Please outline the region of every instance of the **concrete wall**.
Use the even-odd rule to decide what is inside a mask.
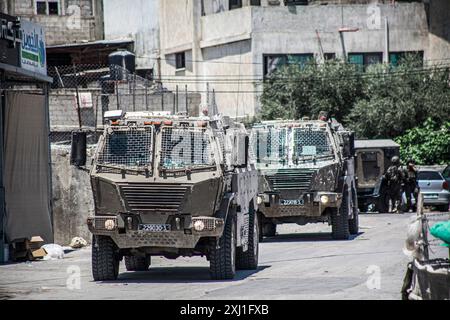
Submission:
[[[78,42],[99,40],[103,38],[102,8],[99,4],[100,0],[60,0],[60,15],[36,15],[35,0],[1,0],[4,8],[8,8],[8,14],[15,15],[42,25],[46,27],[47,46]]]
[[[136,92],[135,103],[133,108],[133,96],[124,94],[120,96],[120,102],[118,106],[116,95],[109,95],[104,106],[110,110],[115,110],[119,106],[120,109],[126,111],[159,111],[163,109],[173,111],[175,102],[175,109],[181,112],[186,110],[186,103],[187,101],[188,114],[192,116],[198,116],[201,99],[200,94],[194,93],[188,93],[187,100],[184,87],[180,87],[177,101],[175,92],[166,92],[162,94],[149,91],[147,98],[147,108],[145,102],[145,93],[141,90]],[[78,117],[75,90],[71,89],[60,89],[50,91],[49,102],[51,132],[61,132],[66,133],[78,128]],[[97,127],[101,127],[103,120],[102,99],[99,91],[91,90],[93,106],[90,108],[81,108],[81,118],[83,127],[94,128],[97,122]],[[88,92],[82,90],[79,92]],[[64,137],[69,138],[66,134]]]
[[[137,68],[154,69],[156,74],[158,73],[157,66],[157,58],[159,55],[159,0],[103,0],[105,37],[106,40],[128,39],[134,41],[134,46],[136,57]]]
[[[89,173],[78,169],[70,165],[70,146],[62,146],[52,145],[51,152],[52,152],[53,194],[53,209],[54,239],[55,243],[62,245],[68,245],[73,237],[81,237],[90,242],[91,236],[86,224],[87,217],[94,214],[94,203],[90,184]],[[94,149],[89,147],[88,152],[89,156],[92,156]]]
[[[450,61],[450,1],[446,0],[431,0],[429,6],[429,22],[430,26],[429,43],[429,52],[428,57],[436,63],[444,63],[448,64]]]

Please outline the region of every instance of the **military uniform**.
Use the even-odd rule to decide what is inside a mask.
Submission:
[[[412,196],[414,196],[417,205],[419,189],[417,181],[417,171],[415,167],[413,166],[408,166],[404,171],[404,175],[405,179],[404,184],[404,189],[406,196],[407,202],[406,206],[407,205],[406,209],[407,211],[412,210],[414,210],[412,203]]]
[[[390,199],[392,203],[392,212],[398,212],[400,205],[402,201],[402,186],[404,182],[404,173],[400,166],[396,164],[389,167],[386,174],[387,184],[387,191]]]

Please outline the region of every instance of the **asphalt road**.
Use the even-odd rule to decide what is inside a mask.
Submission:
[[[402,252],[404,244],[407,224],[412,214],[403,215],[361,215],[361,234],[350,241],[332,241],[330,234],[330,228],[326,225],[311,225],[307,226],[285,225],[278,228],[279,235],[264,241],[260,248],[260,270],[238,272],[237,278],[232,281],[210,281],[208,271],[208,262],[202,258],[182,258],[175,260],[168,260],[161,258],[154,258],[149,272],[127,272],[122,262],[119,281],[98,283],[92,281],[90,261],[90,247],[68,253],[63,260],[13,264],[0,266],[0,299],[202,299],[400,299],[400,292],[408,259]]]

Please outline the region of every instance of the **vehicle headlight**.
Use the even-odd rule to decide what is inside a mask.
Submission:
[[[325,205],[329,203],[330,200],[328,196],[324,195],[323,194],[320,198],[321,203]]]
[[[199,232],[203,231],[205,228],[205,223],[203,222],[204,221],[199,220],[195,221],[193,226],[196,231]]]
[[[116,225],[114,220],[110,219],[109,219],[107,220],[106,220],[104,225],[106,230],[111,231],[115,229]]]
[[[264,201],[263,197],[259,196],[257,198],[257,204],[260,205],[264,202]]]

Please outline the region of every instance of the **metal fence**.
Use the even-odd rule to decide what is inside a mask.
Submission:
[[[64,144],[70,143],[71,131],[82,129],[90,133],[89,138],[89,143],[95,143],[99,133],[103,128],[103,114],[108,110],[139,111],[171,111],[175,113],[182,112],[192,115],[197,115],[201,99],[199,94],[189,92],[187,86],[181,87],[176,86],[174,91],[167,90],[162,84],[139,76],[119,66],[89,65],[49,67],[48,73],[55,80],[51,86],[49,99],[50,111],[51,138],[53,143]]]

